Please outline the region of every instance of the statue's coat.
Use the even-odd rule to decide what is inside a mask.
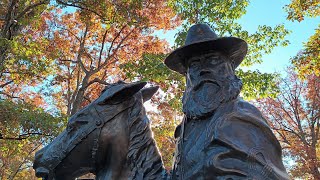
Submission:
[[[270,179],[289,179],[281,159],[281,147],[266,121],[258,110],[253,105],[238,98],[222,105],[210,116],[203,119],[186,119],[177,129],[177,150],[175,156],[175,161],[172,178],[175,179]]]

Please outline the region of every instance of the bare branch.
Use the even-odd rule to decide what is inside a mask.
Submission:
[[[102,54],[104,47],[106,36],[109,29],[106,29],[104,35],[103,34],[102,45],[100,51],[98,63],[98,67],[99,67],[101,62]]]
[[[0,88],[2,88],[12,83],[14,81],[10,80],[12,81],[9,81],[5,83],[0,85]]]
[[[69,29],[63,27],[57,26],[56,27],[66,31],[72,35],[80,42],[81,42],[81,39]]]
[[[110,84],[100,79],[96,78],[92,80],[84,87],[83,88],[85,89],[91,85],[92,84],[97,82],[98,83],[105,85],[110,85]]]
[[[78,53],[77,60],[77,61],[82,69],[87,75],[89,72],[85,67],[81,59],[82,55],[83,54],[85,50],[83,49],[85,49],[84,46],[88,30],[88,24],[86,24],[86,26],[82,41],[81,41]]]
[[[102,68],[107,66],[117,61],[115,60],[111,62],[108,62],[109,60],[113,58],[118,50],[122,47],[124,46],[121,46],[124,41],[128,38],[135,29],[134,28],[123,38],[122,39],[117,46],[113,51],[112,55],[109,54],[111,49],[109,49],[108,57],[105,62],[101,64],[101,66],[97,68],[94,72],[95,73],[101,70]]]
[[[37,132],[33,133],[29,133],[21,134],[17,137],[3,137],[1,133],[0,135],[0,139],[7,140],[21,140],[29,138],[31,136],[38,135],[43,136],[47,136],[49,137],[53,135],[50,135]]]
[[[103,20],[105,21],[107,20],[103,17],[104,16],[95,11],[89,8],[83,6],[75,5],[77,4],[67,3],[60,0],[56,0],[56,2],[58,2],[60,4],[67,6],[75,7],[80,9],[88,11],[92,13],[93,13],[99,17]]]
[[[107,56],[109,57],[114,43],[115,41],[120,35],[124,29],[127,25],[124,25],[119,32],[114,38],[111,43],[110,47],[109,48]]]
[[[88,101],[90,104],[92,102],[88,96],[84,96],[84,99]]]
[[[0,94],[1,94],[13,99],[19,99],[24,101],[24,99],[20,98],[21,97],[11,95],[5,92],[0,92]]]
[[[77,61],[66,59],[61,59],[58,61],[67,62],[77,63]]]

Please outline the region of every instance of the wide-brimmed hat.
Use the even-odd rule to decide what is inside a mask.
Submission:
[[[246,42],[240,38],[230,37],[223,37],[219,38],[213,30],[206,24],[196,24],[191,27],[188,31],[186,40],[185,45],[177,49],[170,53],[168,57],[164,61],[167,66],[171,69],[182,74],[185,74],[187,69],[185,61],[189,58],[193,56],[211,52],[218,51],[223,53],[228,56],[228,59],[234,63],[235,67],[238,67],[244,58],[247,52],[248,47]]]

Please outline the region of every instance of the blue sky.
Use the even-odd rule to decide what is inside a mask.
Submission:
[[[290,64],[290,58],[297,54],[303,47],[303,42],[307,42],[308,38],[315,33],[315,30],[320,22],[320,18],[307,18],[301,22],[293,22],[286,20],[287,14],[283,8],[286,4],[289,4],[289,0],[256,0],[251,2],[251,3],[247,10],[247,14],[243,16],[240,22],[249,32],[253,32],[257,29],[258,25],[265,24],[265,25],[274,26],[278,24],[284,24],[287,29],[292,31],[286,38],[291,42],[287,47],[278,47],[270,54],[263,57],[264,60],[262,64],[253,66],[252,68],[258,69],[262,72],[272,72],[284,70],[284,68]]]
[[[291,43],[286,47],[277,47],[273,50],[271,54],[265,55],[263,57],[263,63],[255,65],[249,68],[249,69],[253,70],[257,69],[261,72],[265,72],[269,73],[276,72],[280,72],[284,70],[290,63],[290,58],[296,55],[303,47],[303,43],[307,41],[309,37],[315,33],[315,30],[320,22],[320,17],[316,18],[307,18],[301,22],[291,22],[286,19],[287,14],[283,8],[285,5],[290,3],[290,0],[253,0],[247,8],[247,13],[238,21],[243,27],[246,30],[250,33],[254,33],[257,29],[259,25],[267,25],[273,27],[279,24],[284,24],[286,28],[292,32],[286,37]],[[176,31],[170,31],[160,38],[165,38],[171,45],[174,40],[174,35]]]

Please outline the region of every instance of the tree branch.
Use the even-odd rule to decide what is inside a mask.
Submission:
[[[67,6],[75,7],[80,9],[88,11],[93,13],[99,17],[103,20],[106,21],[106,20],[102,15],[91,9],[86,7],[81,6],[74,4],[64,2],[60,0],[56,0],[56,2],[58,2],[60,4]]]
[[[51,1],[47,0],[43,0],[45,1],[41,1],[37,3],[30,5],[23,10],[16,18],[16,20],[18,20],[23,17],[25,13],[26,13],[30,10],[38,6],[45,4],[45,3],[49,3]]]
[[[127,39],[134,30],[134,27],[119,43],[115,49],[112,51],[115,51],[111,54],[113,55],[110,55],[111,47],[109,48],[108,57],[105,62],[101,64],[101,66],[97,68],[94,72],[95,73],[99,71],[104,67],[111,64],[111,63],[108,62],[111,58],[115,56],[116,53],[121,46],[123,42]],[[117,61],[113,61],[111,62],[115,62]]]
[[[84,99],[88,101],[90,104],[92,102],[88,96],[84,96]]]
[[[104,33],[102,41],[102,45],[100,51],[98,62],[98,66],[96,67],[99,67],[101,62],[102,54],[104,47],[106,36],[109,29],[106,29],[105,33]]]
[[[60,30],[65,30],[66,31],[72,35],[80,42],[81,42],[81,39],[76,35],[69,29],[63,27],[59,27],[57,26],[55,27],[62,29]]]
[[[14,178],[21,169],[22,165],[25,163],[26,163],[27,158],[37,149],[41,146],[43,142],[40,142],[39,145],[38,145],[30,151],[29,151],[27,155],[24,159],[19,165],[17,169],[13,174],[14,175],[11,175],[9,179],[11,180],[15,179]]]
[[[110,48],[109,47],[107,57],[109,57],[114,43],[115,41],[120,35],[124,29],[127,25],[124,25],[119,32],[114,38],[111,43]]]
[[[23,101],[25,100],[17,96],[11,95],[5,92],[0,92],[0,94],[2,94],[10,98],[15,99],[19,99]]]
[[[35,133],[29,133],[21,134],[17,137],[3,137],[1,133],[0,135],[0,139],[7,140],[21,140],[29,138],[31,136],[36,135],[47,136],[49,137],[53,135],[50,135],[37,132]]]
[[[110,85],[110,84],[100,79],[96,78],[92,80],[84,87],[83,88],[85,89],[91,85],[92,84],[97,82],[98,83],[105,85]]]
[[[84,72],[87,74],[89,73],[87,69],[85,67],[81,59],[82,55],[84,51],[84,47],[85,41],[87,35],[88,29],[88,24],[86,24],[86,26],[82,41],[81,41],[78,53],[77,60],[77,61]]]
[[[5,83],[0,85],[0,88],[2,88],[12,83],[14,81],[12,80],[10,81],[9,81]]]

